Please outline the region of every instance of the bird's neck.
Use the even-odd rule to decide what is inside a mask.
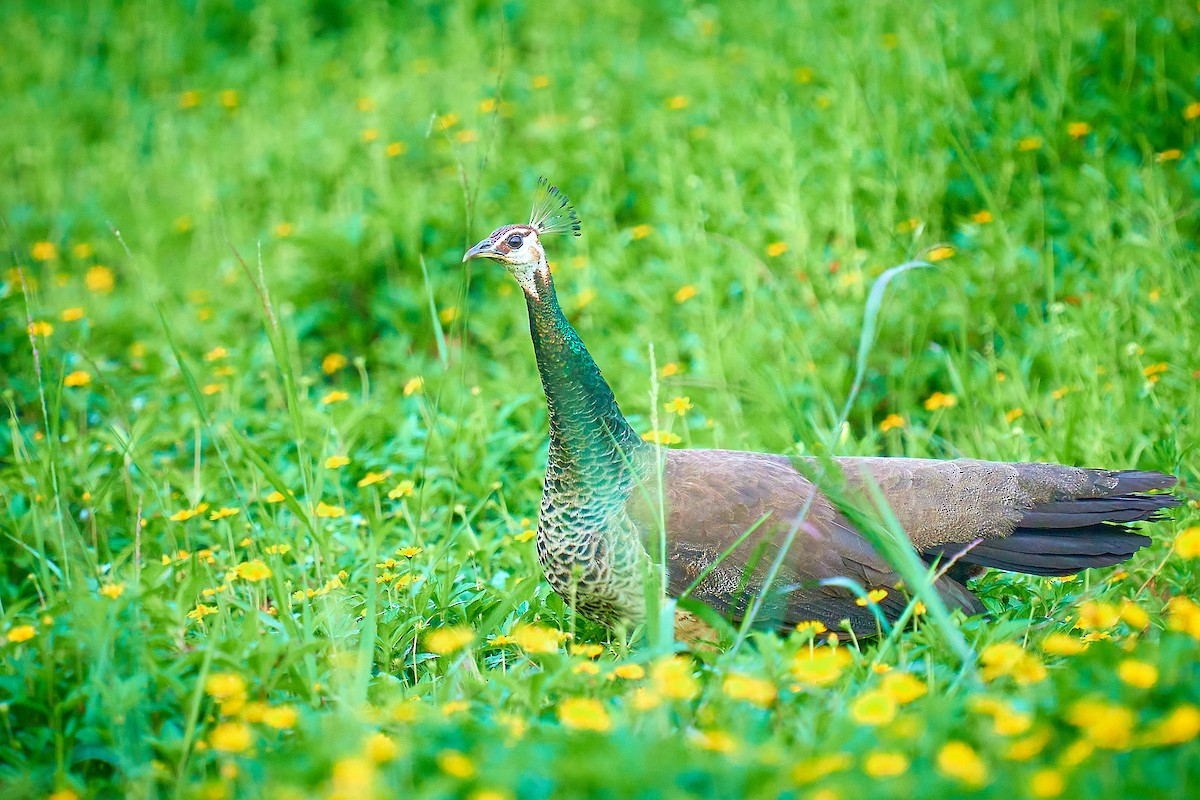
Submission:
[[[555,480],[569,485],[556,488],[577,490],[590,494],[616,482],[628,474],[632,459],[638,451],[648,446],[629,425],[620,410],[611,390],[577,333],[566,318],[558,302],[548,267],[543,266],[532,275],[532,287],[524,287],[529,313],[531,333],[538,367],[547,401],[550,436],[548,483],[553,473]]]

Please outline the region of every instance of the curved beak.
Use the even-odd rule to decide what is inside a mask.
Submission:
[[[493,243],[489,238],[481,241],[469,249],[464,255],[462,260],[464,263],[475,258],[491,258],[496,256],[493,246]]]

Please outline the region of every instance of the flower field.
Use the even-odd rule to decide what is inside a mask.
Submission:
[[[14,3],[1,7],[0,144],[0,332],[0,800],[110,798],[813,798],[1192,798],[1200,789],[1200,491],[1200,8],[1194,3],[959,3],[920,8],[880,3],[355,3]],[[1122,566],[1054,579],[990,572],[973,583],[990,615],[946,621],[917,603],[907,624],[841,643],[816,621],[788,631],[731,631],[723,649],[688,651],[659,624],[612,633],[580,618],[543,581],[533,543],[546,454],[546,413],[519,287],[496,266],[460,263],[464,250],[499,224],[526,220],[533,184],[544,173],[572,196],[585,235],[547,243],[561,302],[643,438],[671,447],[713,447],[785,453],[1023,460],[1172,472],[1184,504],[1144,530],[1155,542]],[[933,265],[896,277],[877,309],[867,299],[881,273],[917,257]]]

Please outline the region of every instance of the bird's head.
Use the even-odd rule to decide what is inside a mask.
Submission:
[[[549,267],[541,240],[545,236],[568,232],[576,236],[581,235],[580,222],[567,197],[543,178],[539,178],[537,195],[529,223],[504,225],[498,228],[466,252],[462,261],[483,258],[498,261],[515,277],[527,295],[538,297],[538,278],[547,284],[549,277]]]

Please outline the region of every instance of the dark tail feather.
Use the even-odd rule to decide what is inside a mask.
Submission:
[[[1112,473],[1118,480],[1108,496],[1057,500],[1039,505],[1025,512],[1011,535],[982,541],[973,547],[966,544],[947,544],[925,551],[925,556],[959,557],[953,575],[961,580],[968,576],[970,567],[987,567],[1043,576],[1058,576],[1072,574],[1086,568],[1111,566],[1125,561],[1141,548],[1151,544],[1150,537],[1130,531],[1129,523],[1163,519],[1162,511],[1181,504],[1180,498],[1167,494],[1144,494],[1140,492],[1170,488],[1176,479],[1163,473],[1131,470]]]

